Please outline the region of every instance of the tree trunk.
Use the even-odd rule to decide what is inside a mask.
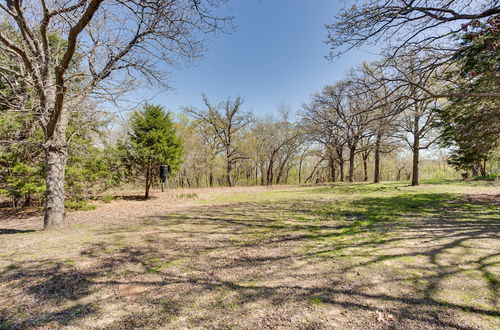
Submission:
[[[335,164],[335,160],[331,155],[329,158],[329,162],[330,174],[331,182],[336,182],[336,177]]]
[[[368,180],[368,171],[367,166],[368,166],[367,164],[368,156],[363,156],[363,164],[364,178],[364,182],[367,182]]]
[[[285,176],[285,180],[284,184],[286,185],[288,184],[289,176],[290,171],[293,166],[294,165],[290,166],[289,166],[286,171]]]
[[[317,169],[324,160],[325,159],[321,159],[314,167],[310,175],[309,175],[304,182],[306,183],[313,178],[314,175]]]
[[[302,183],[302,179],[301,175],[302,173],[302,169],[303,157],[301,157],[299,161],[298,172],[298,180],[300,185]]]
[[[276,181],[277,184],[280,184],[282,180],[284,172],[285,167],[289,159],[290,155],[291,154],[288,154],[280,165]]]
[[[353,182],[354,180],[354,168],[355,154],[356,148],[354,145],[353,147],[349,147],[349,173],[348,180],[349,182]]]
[[[266,184],[268,185],[272,185],[273,181],[273,173],[274,161],[272,160],[270,160],[267,170],[266,175]]]
[[[381,134],[377,134],[375,146],[374,163],[374,183],[379,183],[380,181],[380,154],[381,138]]]
[[[481,164],[480,162],[480,168],[481,176],[485,177],[487,172],[486,170],[487,162],[485,159]]]
[[[401,177],[401,173],[403,170],[403,168],[399,168],[401,169],[398,169],[396,179],[396,181],[400,181]]]
[[[344,171],[344,160],[342,147],[338,148],[336,148],[337,157],[337,161],[339,166],[340,182],[344,182],[345,178]]]
[[[344,166],[344,162],[343,160],[339,160],[338,162],[339,166],[340,182],[344,182],[345,181]]]
[[[420,149],[419,142],[419,137],[415,135],[414,139],[413,148],[413,154],[412,175],[412,181],[410,185],[415,186],[419,185],[419,153]]]
[[[148,169],[146,173],[145,191],[145,199],[147,199],[149,198],[150,182],[151,178],[150,177],[150,172]]]
[[[212,166],[210,166],[209,175],[208,174],[209,187],[213,187],[214,180],[213,169],[212,171]]]
[[[264,170],[264,166],[263,161],[260,165],[260,170],[261,178],[260,176],[261,186],[263,186],[265,185]]]
[[[64,187],[65,169],[67,157],[67,148],[59,143],[49,143],[45,150],[46,184],[46,194],[44,224],[44,229],[61,227],[65,225],[65,213],[64,209],[65,191]]]
[[[474,177],[475,177],[479,175],[479,172],[476,164],[474,164],[471,168],[473,178]]]
[[[232,187],[233,184],[231,179],[231,175],[232,165],[230,160],[228,158],[226,168],[226,180],[228,187]]]

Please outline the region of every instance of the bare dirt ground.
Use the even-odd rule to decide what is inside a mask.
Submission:
[[[118,198],[109,204],[101,201],[92,201],[89,203],[97,206],[96,210],[82,211],[73,211],[67,212],[67,221],[71,224],[76,224],[102,222],[118,222],[135,221],[137,217],[143,217],[151,215],[155,215],[167,211],[182,209],[194,205],[193,201],[244,192],[250,194],[258,194],[266,191],[285,190],[292,188],[285,186],[272,186],[268,187],[257,186],[253,187],[213,188],[191,189],[169,189],[164,192],[158,191],[154,191],[152,197],[145,201],[143,197],[144,192],[140,190],[113,191],[109,194]],[[4,229],[12,229],[39,230],[43,229],[43,218],[41,208],[17,208],[5,207],[0,209],[0,226]],[[192,193],[196,196],[191,197]]]
[[[431,185],[416,189],[397,182],[378,185],[341,185],[318,187],[242,188],[194,191],[196,198],[186,198],[187,191],[165,193],[150,201],[127,199],[99,205],[96,210],[69,213],[70,227],[54,231],[40,231],[40,218],[11,219],[0,222],[0,329],[16,328],[149,328],[336,329],[499,329],[500,313],[498,303],[500,264],[500,192],[497,185],[471,186]]]

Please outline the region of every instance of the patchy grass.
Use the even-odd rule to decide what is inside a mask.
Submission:
[[[44,232],[12,229],[1,231],[2,248],[0,262],[0,329],[23,328],[133,328],[359,328],[382,329],[391,328],[426,329],[430,328],[495,329],[500,327],[500,313],[498,307],[500,263],[499,233],[500,219],[498,184],[489,182],[434,182],[425,182],[421,187],[411,187],[405,182],[374,184],[336,184],[325,186],[278,187],[271,190],[242,189],[182,198],[191,199],[185,207],[153,216],[128,218],[123,222],[99,216],[99,209],[88,213],[97,218],[61,230]],[[154,201],[140,201],[119,201],[121,213],[141,203],[161,203]]]
[[[66,200],[64,204],[65,204],[66,209],[69,211],[86,211],[93,210],[97,207],[94,205],[88,204],[88,202],[84,200]]]
[[[185,198],[187,199],[199,197],[198,196],[196,193],[184,193],[182,194],[176,195],[176,198],[180,199]]]

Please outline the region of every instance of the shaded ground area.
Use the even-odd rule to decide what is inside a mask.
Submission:
[[[399,182],[377,185],[337,185],[325,187],[296,187],[292,189],[221,194],[214,198],[194,201],[183,208],[161,214],[133,217],[123,224],[117,221],[80,223],[60,231],[46,232],[13,229],[0,231],[2,246],[0,262],[0,328],[72,327],[81,328],[127,328],[136,327],[159,328],[333,328],[494,329],[500,327],[500,313],[498,303],[500,264],[500,197],[497,186],[475,188],[440,185],[412,189]]]

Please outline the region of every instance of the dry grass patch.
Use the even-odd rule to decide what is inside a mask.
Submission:
[[[98,221],[92,220],[60,231],[42,232],[7,232],[0,235],[3,245],[0,267],[0,328],[36,328],[59,327],[88,328],[302,328],[394,328],[433,329],[437,328],[480,329],[499,328],[498,292],[500,267],[499,228],[499,199],[497,187],[471,187],[467,196],[459,192],[449,193],[450,185],[432,185],[415,190],[397,182],[379,185],[336,185],[328,187],[288,187],[284,190],[265,190],[235,197],[230,190],[207,198],[200,193],[198,198],[179,208],[170,207],[156,214]],[[118,204],[133,209],[139,202],[122,200],[110,203],[88,213],[95,217],[109,213],[108,205]]]

